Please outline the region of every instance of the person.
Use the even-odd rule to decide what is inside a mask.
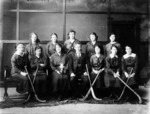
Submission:
[[[123,78],[126,83],[127,79],[129,79],[127,84],[132,88],[135,89],[137,88],[136,75],[138,63],[137,55],[134,53],[132,53],[132,48],[129,46],[125,46],[125,50],[126,54],[123,55],[122,60],[122,66]],[[126,92],[129,94],[126,94],[126,97],[131,97],[130,100],[133,100],[133,96],[134,97],[132,92],[130,92],[130,90]]]
[[[57,98],[61,98],[66,97],[67,91],[67,84],[68,78],[66,64],[66,55],[62,53],[62,46],[60,44],[56,44],[56,51],[55,53],[51,55],[50,61],[50,65],[52,69],[52,91],[53,97]]]
[[[92,83],[93,81],[100,71],[105,68],[105,58],[103,54],[101,54],[101,47],[99,45],[95,45],[95,54],[91,56],[90,61],[90,65],[92,69],[92,71],[90,76]],[[100,94],[99,94],[102,87],[104,87],[104,72],[101,72],[99,75],[99,76],[96,81],[94,87],[94,91],[95,91],[97,96],[100,96]]]
[[[64,42],[64,48],[63,49],[66,54],[68,54],[72,52],[73,50],[74,52],[74,44],[79,42],[80,41],[75,38],[76,32],[74,30],[70,30],[68,34],[69,38]]]
[[[71,53],[70,57],[68,61],[68,65],[69,75],[71,88],[73,97],[75,98],[82,97],[82,95],[85,95],[86,90],[87,92],[88,86],[88,80],[86,68],[86,61],[85,54],[82,53],[81,48],[81,44],[79,43],[75,43],[74,46],[75,52]]]
[[[112,44],[113,45],[115,45],[117,47],[118,51],[117,50],[117,55],[121,57],[122,56],[121,53],[121,47],[120,43],[119,43],[115,41],[116,37],[115,34],[111,34],[109,38],[110,38],[110,41],[107,45],[106,43],[105,50],[105,55],[106,57],[110,55],[111,51]]]
[[[32,76],[33,79],[35,76],[36,76],[34,84],[35,90],[39,98],[43,98],[46,97],[47,87],[47,59],[44,57],[42,52],[43,52],[42,48],[40,47],[36,47],[35,50],[35,54],[36,55],[32,56],[30,63],[31,68],[31,72],[30,72]]]
[[[45,54],[48,58],[52,57],[50,56],[56,52],[56,46],[58,42],[58,35],[56,33],[52,33],[51,36],[51,41],[46,45],[45,50]]]
[[[29,60],[29,62],[33,55],[34,57],[35,54],[35,48],[42,45],[38,44],[40,43],[40,41],[36,33],[35,32],[31,32],[30,35],[30,43],[26,45],[25,50],[26,55],[27,54]]]
[[[27,75],[28,75],[25,71],[25,67],[27,64],[28,60],[27,59],[27,55],[23,52],[25,51],[24,46],[22,43],[20,43],[16,45],[16,50],[14,54],[12,55],[11,60],[11,64],[12,68],[11,70],[11,74],[13,78],[18,80],[17,89],[16,87],[17,92],[21,93],[25,93],[28,92],[29,89],[27,88],[29,87]]]
[[[116,77],[120,77],[118,76],[122,77],[120,76],[121,66],[121,61],[118,55],[117,54],[117,47],[114,45],[113,44],[111,48],[111,52],[110,54],[106,59],[106,72],[104,77],[105,85],[110,94],[110,96],[108,97],[115,99],[116,99],[116,97],[120,94],[121,84],[120,80]]]
[[[95,54],[95,46],[99,45],[101,49],[101,52],[100,50],[101,54],[104,54],[103,44],[102,46],[100,43],[98,43],[97,39],[98,41],[98,37],[96,33],[94,32],[93,31],[90,35],[90,42],[87,43],[85,47],[85,53],[87,58],[86,58],[89,62],[90,60],[91,56]],[[89,63],[87,63],[90,71],[91,71],[90,66],[89,68],[90,65],[89,64],[91,63],[87,62]]]

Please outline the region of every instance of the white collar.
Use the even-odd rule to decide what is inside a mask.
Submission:
[[[118,56],[116,55],[110,54],[110,58],[114,58],[114,57],[118,58]]]
[[[127,54],[126,54],[122,57],[126,58],[131,57],[136,57],[136,54],[133,53],[129,55]]]

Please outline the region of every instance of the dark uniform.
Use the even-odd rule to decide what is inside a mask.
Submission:
[[[117,94],[117,96],[119,95],[121,91],[120,92],[121,88],[121,84],[120,80],[116,77],[116,79],[113,74],[114,73],[119,72],[120,75],[121,65],[121,61],[119,57],[117,56],[113,57],[109,56],[106,58],[106,72],[104,78],[106,88],[108,88],[107,90],[113,95],[110,97],[115,97]]]
[[[75,43],[79,43],[79,40],[75,39],[73,43],[72,42],[71,43],[69,39],[65,41],[64,44],[64,51],[67,55],[68,54],[73,51],[74,51],[74,45]]]
[[[48,57],[52,57],[50,56],[56,52],[56,46],[57,42],[55,45],[51,42],[49,42],[46,46],[45,51],[45,55]]]
[[[106,44],[105,49],[105,55],[106,57],[110,55],[111,51],[112,44],[113,46],[114,44],[117,48],[118,51],[117,54],[118,52],[117,56],[118,54],[120,58],[122,52],[121,49],[121,45],[117,42],[113,43],[113,45],[110,41],[110,43]]]
[[[79,96],[85,94],[86,91],[88,87],[87,84],[88,86],[88,77],[84,75],[84,72],[86,72],[86,58],[84,54],[82,52],[80,56],[76,56],[78,55],[74,52],[75,53],[71,53],[71,55],[69,59],[69,74],[70,76],[72,72],[73,73],[76,75],[74,77],[70,77],[71,88],[74,96],[77,97],[81,97]]]
[[[94,54],[90,59],[90,65],[92,69],[91,75],[91,79],[92,83],[93,81],[97,75],[97,73],[95,72],[97,72],[101,69],[105,67],[105,59],[104,55],[100,55],[100,57],[98,57]],[[95,82],[94,88],[99,88],[104,86],[103,73],[100,73],[100,75],[97,79],[96,84]]]
[[[85,47],[85,50],[87,62],[89,69],[91,72],[90,65],[90,61],[89,63],[91,56],[95,54],[95,46],[98,45],[99,45],[101,50],[101,54],[104,54],[104,50],[102,45],[100,43],[96,42],[94,45],[90,42],[88,42]]]
[[[136,74],[137,70],[137,65],[138,63],[136,54],[134,54],[132,53],[129,57],[126,53],[122,58],[122,65],[123,77],[126,82],[126,79],[128,78],[125,77],[124,72],[127,72],[129,74],[135,73]],[[136,81],[136,75],[135,76],[130,78],[128,82],[129,87],[130,86],[134,86],[133,85],[137,84]]]
[[[15,53],[14,53],[11,59],[11,63],[12,67],[11,72],[13,78],[18,79],[18,84],[16,90],[17,88],[17,92],[22,93],[29,91],[28,90],[28,78],[26,76],[22,76],[21,73],[21,72],[25,72],[25,68],[24,68],[27,64],[27,56],[25,54],[22,56]]]
[[[36,74],[36,78],[34,84],[35,90],[38,96],[41,97],[45,97],[45,95],[47,91],[47,74],[46,69],[47,71],[46,67],[47,69],[46,65],[47,67],[47,60],[43,57],[37,58],[39,57],[35,56],[31,58],[30,67],[31,65],[31,74],[33,75],[32,79]],[[44,64],[44,66],[40,66],[40,64]],[[37,68],[37,66],[38,67],[38,71]],[[36,72],[37,69],[37,73]]]
[[[52,69],[52,94],[56,96],[57,98],[59,95],[63,95],[62,96],[66,94],[62,92],[66,91],[65,90],[67,86],[68,76],[66,73],[66,55],[62,54],[60,55],[57,53],[55,53],[51,56],[50,61],[50,65]],[[60,67],[61,64],[65,66],[64,67],[62,70]]]

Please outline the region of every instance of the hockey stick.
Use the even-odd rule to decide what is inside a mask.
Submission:
[[[116,100],[119,101],[121,99],[125,91],[126,87],[125,85],[118,99]],[[132,74],[133,68],[132,68],[129,74],[130,76]],[[130,78],[131,77],[128,77],[126,83],[127,85],[128,83],[128,82]]]
[[[94,85],[99,75],[104,69],[104,68],[100,70],[92,83],[91,82],[88,69],[86,64],[87,74],[88,72],[88,78],[90,83],[90,87],[88,91],[85,96],[81,99],[83,101],[87,99],[91,91],[92,95],[92,97],[96,100],[103,100],[96,97],[93,89],[93,85]]]
[[[35,89],[33,85],[33,82],[32,82],[27,69],[27,66],[25,66],[25,71],[27,72],[27,76],[31,85],[32,90],[33,90],[34,95],[37,101],[42,102],[46,102],[46,100],[43,100],[39,99],[35,91]],[[31,95],[29,95],[28,98],[29,99]],[[33,77],[36,78],[36,77],[37,76]],[[35,80],[35,79],[34,78],[34,80]]]
[[[139,100],[139,104],[143,103],[142,102],[142,100],[138,93],[137,93],[129,86],[118,76],[116,77],[130,90],[137,96]]]

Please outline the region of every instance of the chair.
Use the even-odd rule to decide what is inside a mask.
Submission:
[[[8,98],[13,99],[21,99],[25,98],[25,95],[21,95],[20,93],[20,95],[16,95],[10,96],[8,94],[8,88],[13,86],[14,87],[15,86],[16,88],[18,80],[13,78],[11,74],[11,68],[9,66],[5,66],[4,69],[4,99],[10,99]]]

